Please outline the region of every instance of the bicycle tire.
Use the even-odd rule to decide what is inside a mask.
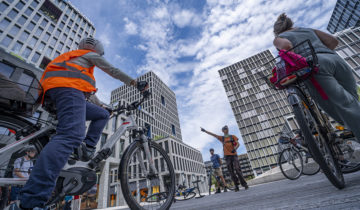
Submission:
[[[282,173],[287,179],[291,180],[295,180],[299,178],[302,174],[303,166],[303,161],[301,155],[298,151],[295,150],[290,148],[283,149],[279,156],[278,163],[280,167],[280,169]],[[295,159],[295,161],[299,159],[298,163],[300,164],[298,167],[294,164],[294,155],[295,153],[298,159]],[[287,165],[290,165],[286,167],[283,163],[288,163],[288,162],[287,158],[291,158],[292,163]]]
[[[15,131],[23,128],[28,126],[32,126],[32,124],[26,120],[23,119],[14,115],[7,114],[0,112],[0,127],[1,127],[13,130]],[[0,205],[0,209],[4,209],[5,208],[7,204],[10,191],[8,187],[1,187]],[[2,144],[1,140],[0,138],[0,142],[3,146],[1,148],[7,145],[7,144]],[[10,143],[12,142],[8,142],[8,145]],[[9,166],[7,165],[6,167],[8,168]]]
[[[147,197],[145,200],[145,201],[150,203],[152,202],[157,203],[155,202],[159,202],[159,197],[162,201],[165,198],[166,199],[168,195],[168,192],[163,192],[161,193],[156,193],[152,195]]]
[[[320,167],[319,164],[317,164],[315,160],[312,157],[313,161],[312,165],[306,166],[307,163],[308,165],[308,161],[309,157],[306,157],[306,151],[304,150],[300,150],[300,153],[303,157],[303,170],[302,174],[309,176],[315,175],[316,174],[320,171]]]
[[[182,201],[191,199],[195,197],[196,195],[196,193],[194,192],[188,192],[190,193],[186,193],[185,195],[176,196],[175,195],[175,200],[178,201]],[[185,198],[183,199],[178,199],[183,196]]]
[[[145,209],[139,205],[137,201],[132,197],[128,181],[128,168],[129,160],[136,149],[143,149],[143,145],[136,141],[129,145],[129,146],[125,151],[121,159],[119,167],[119,173],[118,178],[120,179],[121,187],[125,201],[126,201],[130,209]],[[165,210],[169,209],[173,202],[175,190],[175,172],[172,165],[171,161],[165,150],[161,146],[154,142],[150,140],[149,145],[150,150],[154,148],[160,153],[166,162],[170,175],[171,186],[168,189],[168,195],[172,195],[167,197],[165,203],[159,207],[160,210]]]
[[[314,137],[312,131],[309,127],[302,108],[301,109],[300,104],[296,104],[292,106],[294,113],[296,119],[304,135],[307,145],[310,150],[313,157],[319,165],[325,175],[328,179],[336,188],[341,189],[345,188],[345,183],[343,175],[338,164],[335,160],[331,151],[326,141],[319,139],[324,142],[322,142],[323,149],[326,150],[327,156],[327,160],[325,158],[320,150],[319,145],[315,142],[317,141]],[[330,170],[332,170],[327,163],[328,160],[332,162],[336,175]],[[313,119],[315,117],[311,116]],[[320,137],[321,133],[319,136]]]
[[[360,163],[358,164],[354,167],[341,167],[342,174],[343,173],[345,174],[352,173],[356,172],[360,170]]]

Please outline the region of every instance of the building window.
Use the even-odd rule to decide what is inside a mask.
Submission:
[[[46,42],[49,40],[50,36],[50,35],[51,34],[47,33],[43,36],[42,40]]]
[[[13,38],[9,36],[5,36],[3,40],[1,41],[1,45],[6,46],[4,47],[8,47],[13,39]]]
[[[11,22],[7,19],[3,19],[0,23],[0,29],[4,31],[8,26],[10,23]]]
[[[27,29],[30,31],[32,31],[34,28],[35,27],[35,23],[31,22],[27,25]]]
[[[39,60],[40,56],[40,53],[35,53],[33,56],[31,61],[35,63]]]
[[[38,48],[37,48],[39,52],[42,52],[44,49],[46,44],[43,42],[41,42],[38,46]]]
[[[56,23],[59,19],[62,13],[62,11],[55,5],[50,1],[49,0],[45,0],[45,1],[42,5],[40,9],[44,15],[45,15],[49,18],[54,22]]]
[[[165,141],[164,143],[165,147],[165,150],[168,154],[169,152],[169,148],[168,141]]]
[[[36,8],[39,3],[37,0],[32,0],[31,5],[34,9]]]
[[[57,29],[54,36],[56,37],[60,37],[61,32],[58,28],[58,31]]]
[[[57,40],[54,36],[51,40],[50,44],[51,46],[55,46],[57,41]]]
[[[162,105],[166,106],[165,105],[165,100],[164,96],[161,95],[161,101]]]
[[[28,38],[30,34],[28,32],[24,31],[23,30],[23,34],[22,32],[20,39],[22,39],[20,40],[25,42]]]
[[[45,69],[47,66],[51,61],[49,58],[45,57],[44,56],[41,62],[39,67],[42,69]]]
[[[38,13],[33,17],[33,21],[38,22],[41,17],[42,16]]]
[[[26,23],[27,19],[26,17],[22,16],[18,19],[17,23],[21,24],[19,25],[24,25]]]
[[[36,31],[35,34],[36,36],[40,37],[42,33],[44,30],[43,29],[39,27]]]
[[[46,56],[51,57],[51,56],[53,49],[52,47],[49,47],[46,52]]]
[[[171,123],[172,133],[175,137],[176,133],[176,130],[174,125],[172,124]]]
[[[29,16],[32,14],[33,10],[34,9],[28,8],[27,8],[25,12],[26,15]]]
[[[11,28],[10,33],[11,35],[15,37],[20,30],[20,27],[16,25],[15,25]]]
[[[36,43],[37,43],[38,39],[34,37],[32,37],[29,43],[29,46],[34,47],[35,47]]]
[[[57,50],[61,51],[64,45],[62,42],[59,42],[58,47],[57,45]]]
[[[15,7],[20,10],[24,7],[25,4],[21,1],[17,3]]]
[[[22,57],[27,58],[28,58],[31,53],[32,49],[28,47],[26,48],[25,49],[22,54]]]
[[[23,45],[21,42],[16,42],[13,47],[12,50],[13,51],[16,53],[19,53]]]
[[[0,12],[2,12],[6,10],[8,6],[5,2],[1,2],[0,5]]]
[[[17,16],[18,12],[17,11],[13,9],[13,10],[10,11],[7,16],[12,19],[13,19]]]
[[[103,146],[106,142],[108,135],[104,133],[102,133],[100,139],[100,148],[104,147]]]
[[[41,26],[45,28],[49,21],[45,19],[43,19],[41,23]],[[49,32],[52,32],[53,28],[52,29],[51,31],[50,31],[51,27],[53,27],[53,25],[50,25],[48,30]]]

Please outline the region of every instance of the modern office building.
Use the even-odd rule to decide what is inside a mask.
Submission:
[[[352,68],[353,69],[358,81],[359,81],[360,75],[360,27],[354,27],[356,28],[352,28],[346,29],[342,31],[337,32],[335,35],[339,41],[339,45],[337,46],[335,50]]]
[[[219,72],[220,76],[241,133],[250,161],[251,165],[255,175],[259,175],[277,165],[277,157],[278,153],[277,146],[277,134],[281,131],[285,116],[291,114],[291,107],[287,105],[287,100],[283,91],[275,91],[269,88],[267,84],[256,73],[260,71],[270,74],[270,69],[260,66],[274,58],[270,51],[266,50],[222,69]]]
[[[82,38],[94,35],[95,31],[93,24],[72,5],[69,1],[59,0],[38,0],[24,1],[2,0],[0,3],[0,46],[8,52],[12,53],[23,59],[27,62],[44,69],[49,62],[60,54],[77,48],[79,42]]]
[[[161,80],[156,74],[151,71],[143,75],[138,78],[139,82],[141,80],[148,81],[149,83],[151,94],[150,98],[143,104],[142,109],[146,111],[154,116],[153,122],[151,124],[151,137],[155,139],[171,136],[175,139],[181,141],[182,138],[178,114],[176,99],[175,93],[163,82]],[[141,94],[139,92],[136,88],[124,85],[112,91],[111,96],[111,103],[115,103],[122,99],[132,102],[141,98]]]
[[[327,28],[329,32],[334,33],[341,31],[348,28],[360,26],[360,1],[358,0],[338,0],[333,11],[332,15]]]
[[[175,95],[152,71],[139,77],[138,80],[145,80],[149,82],[149,89],[153,95],[143,104],[142,109],[137,112],[137,124],[146,127],[150,130],[149,135],[161,146],[167,151],[176,173],[176,185],[182,184],[189,187],[194,186],[193,181],[200,180],[199,186],[202,193],[207,191],[207,182],[206,174],[201,152],[184,143],[181,138],[180,126]],[[105,161],[102,171],[99,175],[98,208],[102,208],[125,205],[122,195],[120,183],[117,177],[119,172],[118,171],[121,156],[131,141],[132,141],[127,132],[115,146],[111,157]],[[133,102],[139,100],[141,96],[135,88],[123,86],[112,91],[111,98],[112,103],[128,104]],[[104,130],[97,148],[103,145],[108,137],[114,133],[115,129],[119,127],[125,120],[125,116],[121,115],[116,118],[112,118]],[[162,170],[163,164],[159,157],[155,157],[155,166]],[[161,185],[164,185],[165,175],[160,173],[162,182]],[[133,168],[132,172],[136,172]],[[162,186],[158,187],[162,190]]]
[[[243,176],[246,179],[250,179],[254,177],[254,175],[247,153],[242,154],[238,155],[239,161],[239,162]],[[222,164],[221,166],[225,181],[231,181],[231,176],[226,164],[226,160],[223,158],[221,158],[222,162]],[[210,170],[212,167],[212,162],[210,161],[206,161],[204,162],[205,166],[207,175],[208,175]]]

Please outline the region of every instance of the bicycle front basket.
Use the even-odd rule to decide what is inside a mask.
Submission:
[[[31,116],[35,112],[39,105],[40,100],[43,90],[39,82],[34,73],[29,70],[13,66],[6,63],[0,62],[0,107],[4,110],[10,111],[20,115]]]

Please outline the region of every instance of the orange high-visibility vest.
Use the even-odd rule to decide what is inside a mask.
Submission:
[[[60,87],[65,87],[74,88],[84,92],[92,92],[96,91],[96,82],[93,74],[95,65],[88,68],[72,63],[66,62],[74,58],[79,57],[88,53],[92,51],[88,50],[75,50],[62,54],[50,62],[46,68],[41,78],[40,82],[43,87],[43,93],[45,96],[45,92],[50,89]]]

